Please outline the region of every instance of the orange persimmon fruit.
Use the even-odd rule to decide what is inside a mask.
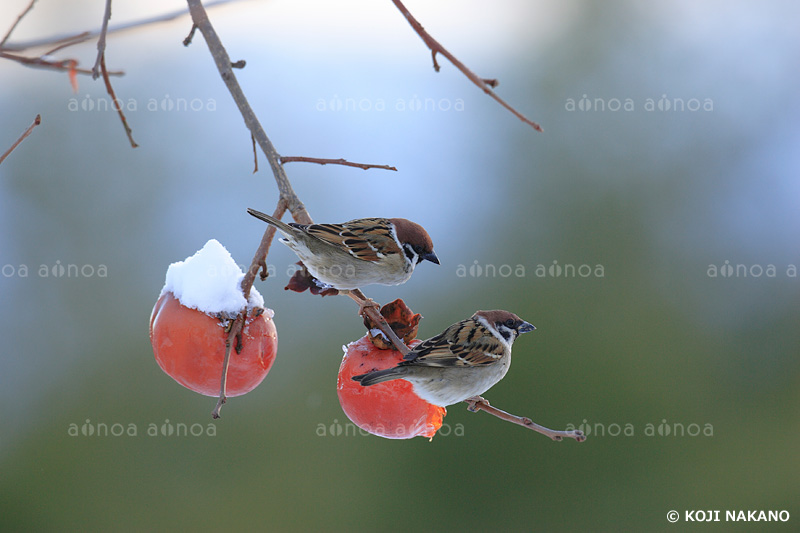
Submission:
[[[162,370],[183,386],[206,396],[218,396],[225,352],[225,324],[219,319],[196,309],[186,307],[170,292],[164,292],[155,305],[150,318],[150,337],[156,360]],[[277,349],[277,333],[270,309],[257,308],[249,310],[242,333],[242,351],[231,350],[226,384],[226,396],[231,397],[246,394],[261,383],[274,363]]]
[[[348,418],[360,428],[372,434],[391,439],[408,439],[417,436],[432,438],[442,425],[446,409],[429,403],[419,397],[414,393],[412,384],[402,379],[393,380],[366,387],[351,379],[353,376],[396,366],[402,359],[400,352],[393,349],[380,349],[366,336],[348,345],[339,370],[337,388],[340,404]],[[412,347],[419,343],[419,339],[408,343]]]

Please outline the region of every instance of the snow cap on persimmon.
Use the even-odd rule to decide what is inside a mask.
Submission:
[[[250,292],[249,299],[246,303],[241,287],[244,274],[225,247],[216,240],[212,238],[195,254],[183,261],[172,263],[167,270],[165,284],[161,291],[161,295],[170,292],[186,307],[193,308],[208,314],[236,314],[244,308],[263,307],[265,302],[259,292],[253,287]]]

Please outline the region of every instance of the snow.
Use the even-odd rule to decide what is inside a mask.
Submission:
[[[244,274],[227,250],[216,239],[211,239],[195,254],[183,261],[172,263],[167,270],[165,283],[160,295],[170,291],[185,307],[193,308],[209,314],[221,313],[231,315],[238,314],[245,306],[246,302],[240,285]],[[264,301],[257,289],[251,288],[248,307],[264,307]]]
[[[370,329],[370,334],[374,337],[379,337],[388,342],[389,342],[389,340],[384,332],[378,328],[374,328]]]

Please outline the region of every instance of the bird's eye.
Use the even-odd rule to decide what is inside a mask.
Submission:
[[[509,319],[505,321],[505,325],[510,328],[514,328],[515,324],[515,320],[513,319]]]

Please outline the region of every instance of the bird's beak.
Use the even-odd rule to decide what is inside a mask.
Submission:
[[[419,256],[421,261],[422,260],[426,260],[436,264],[439,265],[440,263],[438,258],[434,252],[430,252],[430,253],[423,254]]]
[[[518,328],[517,330],[519,334],[526,333],[532,331],[536,329],[533,325],[527,322],[523,322]]]

